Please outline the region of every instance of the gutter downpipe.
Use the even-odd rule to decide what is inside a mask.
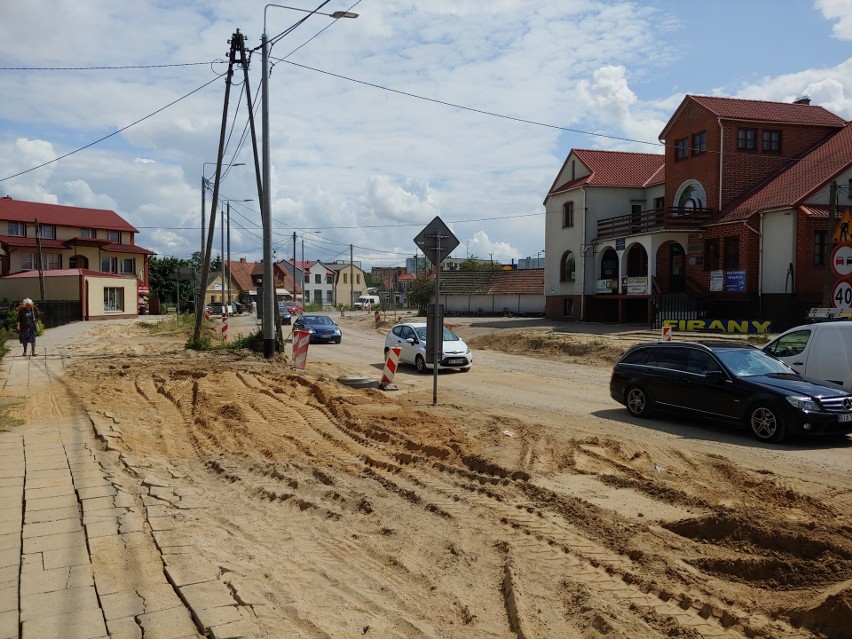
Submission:
[[[581,296],[580,321],[585,321],[585,300],[586,294],[585,290],[586,274],[586,252],[587,248],[586,243],[586,219],[587,215],[586,204],[586,193],[585,186],[582,190],[583,200],[582,214],[583,226],[581,238],[581,255],[582,257]]]
[[[719,167],[719,183],[718,202],[717,211],[722,211],[722,200],[723,178],[723,169],[724,161],[723,163],[724,143],[724,129],[721,118],[717,118],[717,120],[720,132]]]

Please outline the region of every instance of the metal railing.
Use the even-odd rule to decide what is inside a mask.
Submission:
[[[597,226],[597,240],[618,237],[623,237],[658,230],[686,230],[698,228],[705,223],[712,213],[714,209],[704,208],[686,209],[667,207],[668,208],[643,211],[599,220]]]

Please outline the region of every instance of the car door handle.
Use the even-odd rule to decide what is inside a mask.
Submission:
[[[804,362],[793,362],[792,365],[795,366],[803,366],[804,364]]]

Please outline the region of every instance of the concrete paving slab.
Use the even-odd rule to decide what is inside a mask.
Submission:
[[[67,484],[73,488],[73,484],[70,475],[66,472],[60,473],[51,473],[37,477],[33,475],[29,475],[26,482],[27,488],[39,488],[43,487]]]
[[[87,536],[90,540],[103,537],[114,536],[119,533],[119,525],[117,519],[113,518],[112,519],[99,522],[88,523],[85,528]]]
[[[36,488],[27,487],[24,495],[26,500],[39,499],[51,497],[68,496],[74,496],[75,493],[73,485],[69,483],[58,484],[51,486]]]
[[[5,534],[14,534],[16,530],[20,530],[21,524],[21,514],[19,514],[17,520],[10,517],[9,519],[4,520],[0,520],[0,535]]]
[[[16,522],[19,526],[23,515],[23,507],[21,501],[16,501],[13,503],[9,503],[3,504],[4,508],[0,514],[0,522],[5,522],[9,521]]]
[[[95,609],[51,616],[43,616],[23,622],[22,627],[21,639],[95,639],[108,636],[106,626],[101,609]]]
[[[80,520],[81,514],[77,503],[73,507],[57,508],[40,511],[27,510],[24,517],[25,524],[36,523],[41,523],[66,519],[73,519]]]
[[[9,585],[0,586],[0,612],[18,611],[18,592],[17,581],[13,582],[5,582]]]
[[[16,566],[20,565],[21,558],[20,551],[13,549],[9,549],[0,551],[0,567]]]
[[[19,623],[18,612],[16,608],[14,611],[0,612],[0,639],[18,639],[19,632]]]
[[[193,608],[193,612],[201,624],[205,628],[211,628],[240,621],[241,617],[236,605],[208,608],[201,610],[197,610]]]
[[[180,594],[189,605],[195,612],[209,608],[212,608],[236,605],[230,591],[225,584],[220,581],[210,581],[206,582],[180,587]]]
[[[84,488],[77,488],[78,498],[84,501],[84,510],[86,505],[85,501],[91,500],[96,498],[113,497],[118,493],[112,484],[107,484],[105,485],[95,486]],[[111,498],[110,504],[114,507],[114,503]]]
[[[0,587],[7,582],[17,581],[19,574],[20,570],[18,566],[8,566],[0,568]]]
[[[22,471],[20,475],[16,475],[4,477],[0,477],[0,487],[6,488],[17,487],[23,487],[24,474]]]
[[[112,495],[107,497],[99,497],[83,500],[82,503],[84,515],[91,514],[97,511],[116,508],[115,507]]]
[[[71,494],[62,496],[39,498],[26,500],[25,507],[28,512],[32,512],[65,508],[75,507],[77,503],[76,495]]]
[[[138,619],[143,628],[143,636],[147,639],[181,639],[186,636],[197,637],[196,627],[187,610],[182,606],[173,609],[140,615]]]
[[[65,567],[51,570],[29,571],[21,574],[21,595],[38,594],[46,593],[68,588],[78,588],[95,585],[91,566],[79,566]]]
[[[99,603],[93,586],[63,589],[46,593],[22,595],[20,599],[20,616],[22,622],[40,617],[48,611],[52,614],[64,614],[76,611],[96,610],[100,611]]]
[[[90,561],[89,555],[86,546],[78,546],[78,547],[47,551],[42,554],[43,565],[45,570],[68,566],[83,565],[88,565]]]
[[[6,533],[4,534],[0,534],[0,551],[12,549],[16,549],[20,553],[21,543],[21,538],[20,533]]]
[[[106,621],[109,625],[110,620],[137,616],[145,613],[144,599],[134,591],[126,590],[102,596],[100,599]]]
[[[107,620],[107,627],[109,631],[110,639],[143,639],[142,629],[133,617],[125,617],[127,618]]]
[[[0,502],[7,500],[11,502],[20,501],[22,497],[23,492],[20,486],[0,486]]]
[[[24,539],[39,537],[48,535],[52,535],[82,531],[82,524],[78,518],[76,519],[64,519],[38,523],[26,524],[23,526],[22,535]]]
[[[219,568],[210,562],[199,557],[183,555],[166,555],[162,558],[166,561],[165,571],[171,583],[178,587],[188,586],[188,585],[212,581],[218,578]]]
[[[210,628],[209,633],[211,639],[240,639],[257,635],[257,628],[254,624],[246,620],[241,620],[230,623]]]
[[[56,550],[86,545],[86,537],[84,531],[77,531],[29,538],[24,540],[23,551],[26,554]]]

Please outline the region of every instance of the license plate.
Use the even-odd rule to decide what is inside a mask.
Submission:
[[[456,358],[452,359],[448,359],[447,362],[448,365],[461,365],[465,364],[465,360],[460,358]]]
[[[852,422],[852,413],[848,414],[843,414],[838,416],[838,422]]]

